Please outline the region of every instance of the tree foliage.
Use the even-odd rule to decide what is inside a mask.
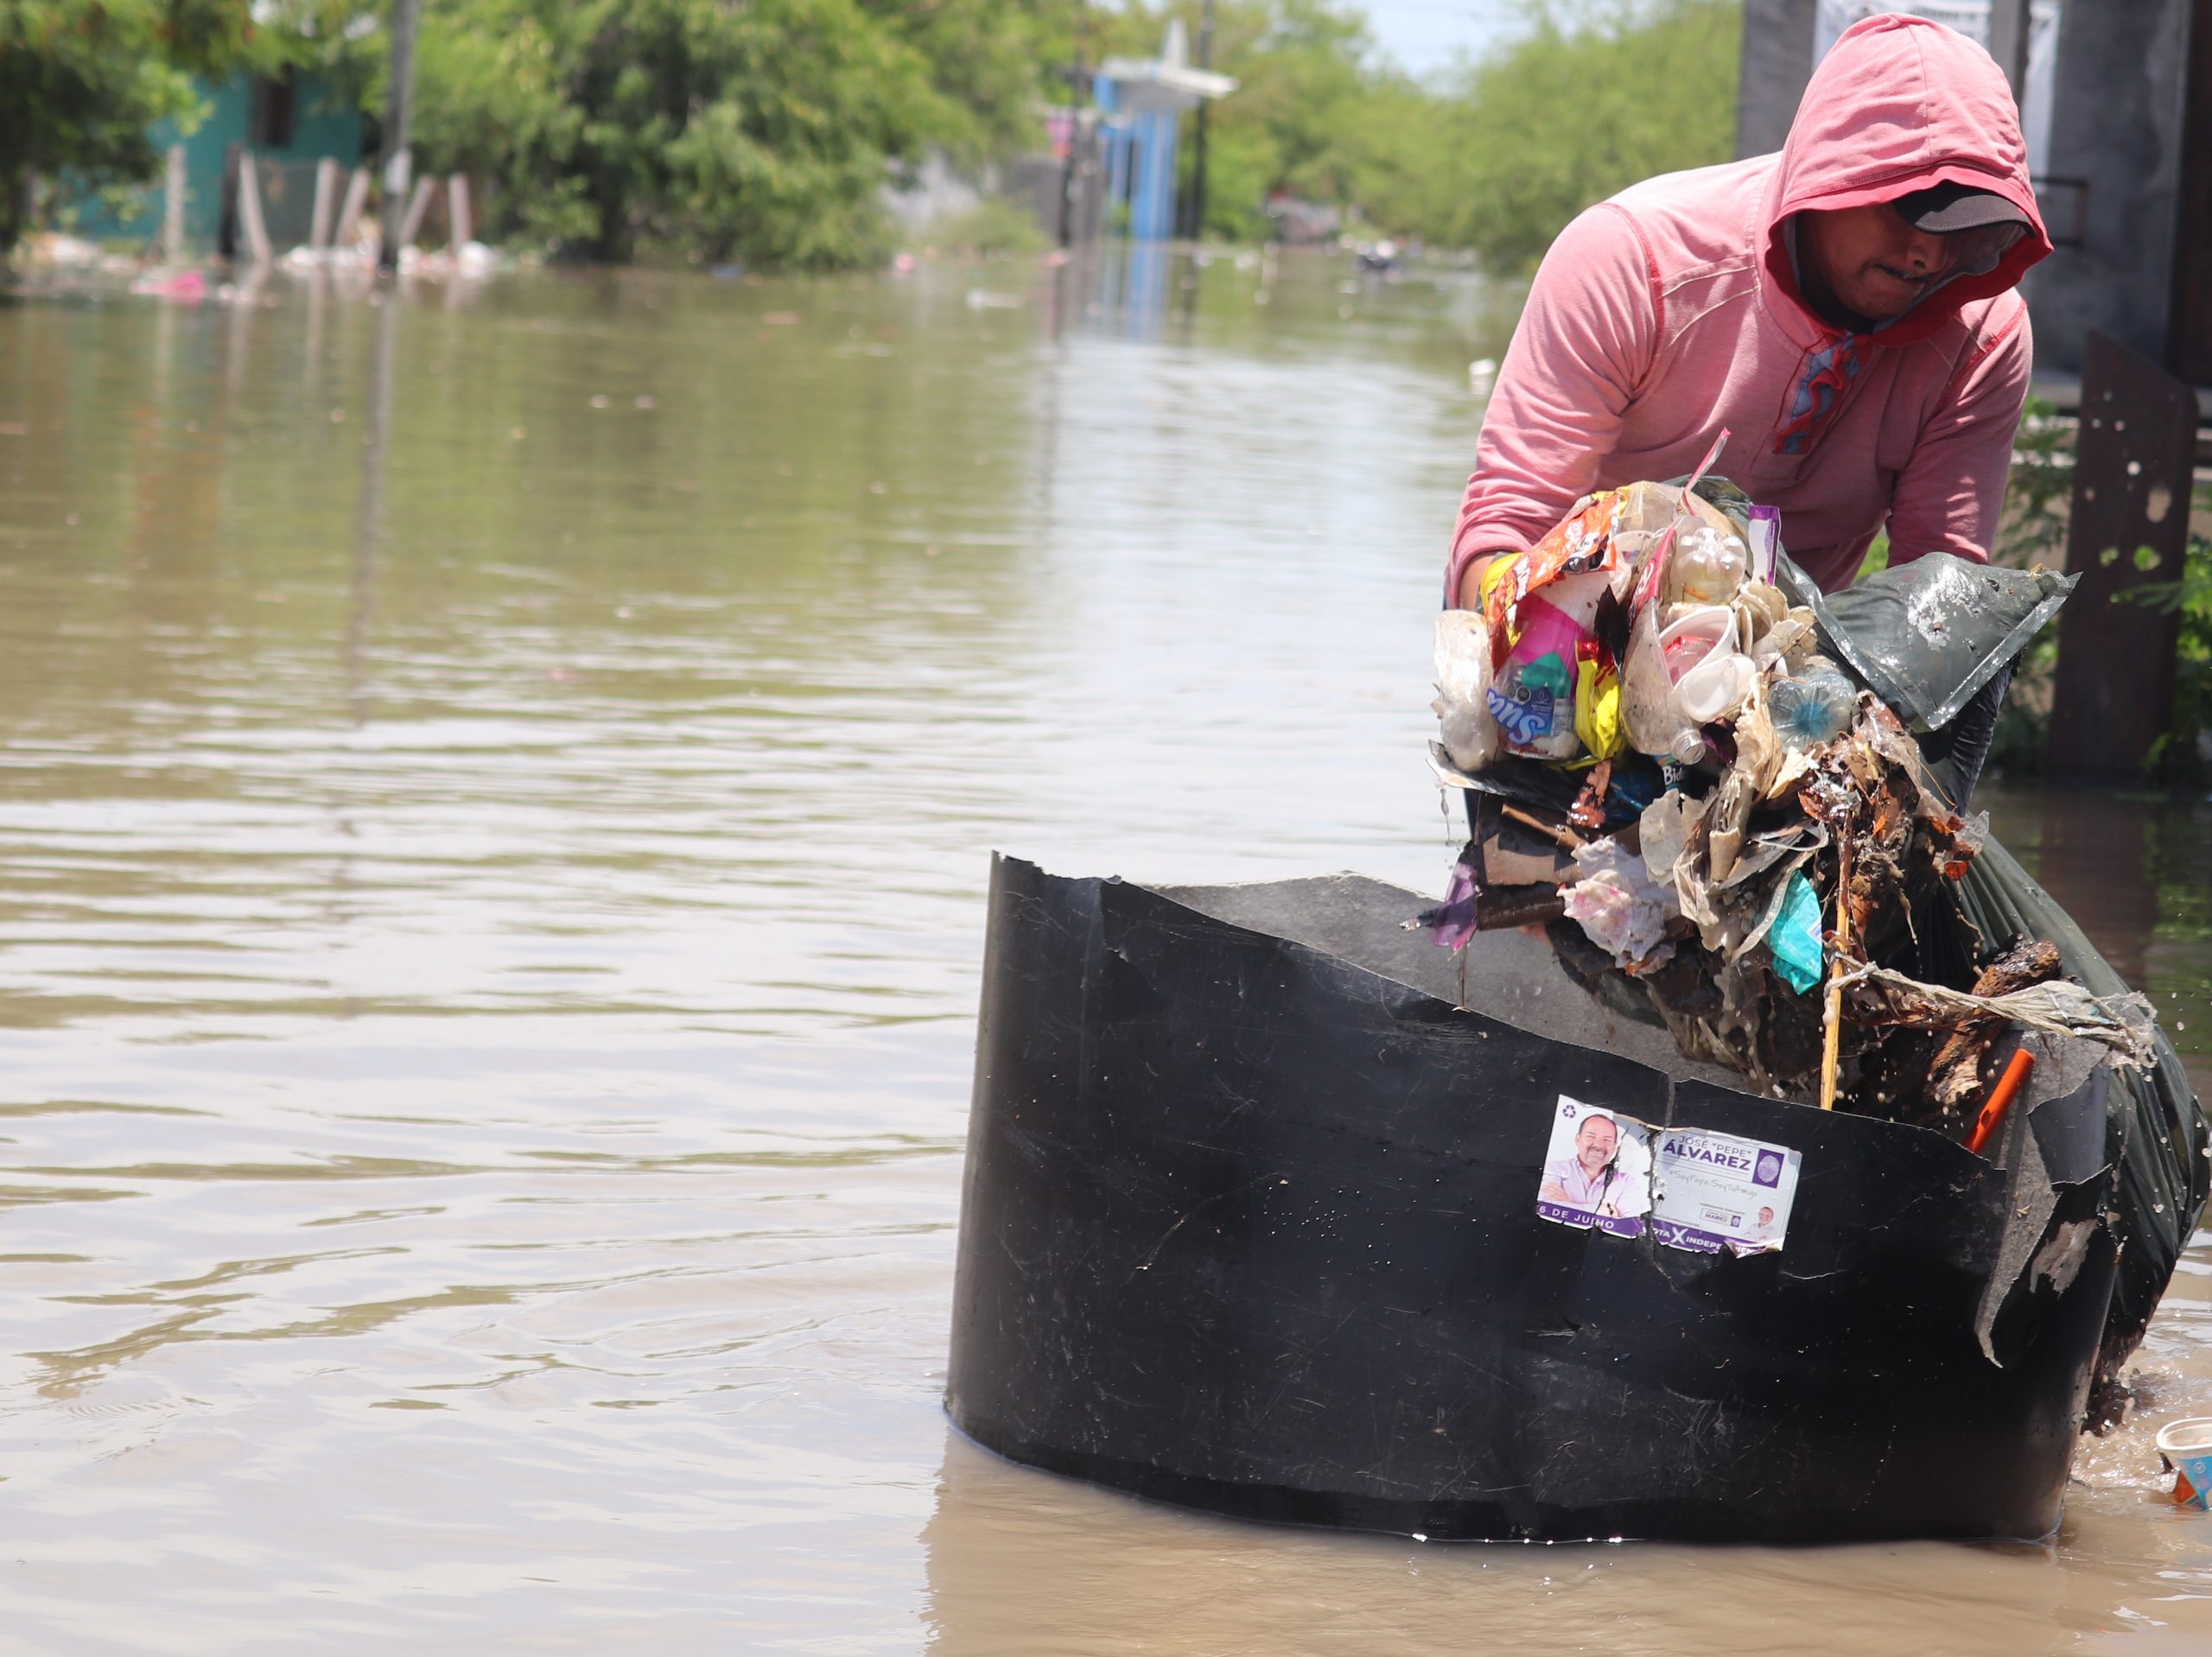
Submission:
[[[888,245],[881,187],[935,152],[971,165],[1036,149],[1043,105],[1065,101],[1070,60],[1152,54],[1173,12],[1198,40],[1201,0],[427,0],[421,15],[414,140],[421,170],[467,172],[479,181],[488,236],[610,261],[670,253],[811,268],[865,263]],[[1739,0],[1529,0],[1519,30],[1492,54],[1426,84],[1380,62],[1357,0],[1216,0],[1212,66],[1238,78],[1238,91],[1211,109],[1206,232],[1238,240],[1264,236],[1268,199],[1277,193],[1327,203],[1376,230],[1473,250],[1501,272],[1528,268],[1575,211],[1649,173],[1725,159],[1732,140]],[[0,0],[0,236],[12,241],[28,170],[74,174],[93,186],[151,176],[155,123],[193,115],[193,74],[223,75],[243,59],[306,62],[338,76],[375,116],[385,102],[385,0]]]
[[[252,34],[247,0],[0,0],[0,252],[12,247],[25,226],[33,177],[65,175],[81,187],[98,188],[149,181],[160,165],[152,130],[163,119],[189,124],[200,111],[192,77],[225,73],[248,52]]]
[[[1511,273],[1530,268],[1563,225],[1586,206],[1651,174],[1725,161],[1733,153],[1741,0],[1529,0],[1516,30],[1492,53],[1425,85],[1378,61],[1363,14],[1347,0],[1217,0],[1211,67],[1238,78],[1239,90],[1209,111],[1208,232],[1243,240],[1265,233],[1264,202],[1276,192],[1330,204],[1377,230],[1477,251],[1491,269]],[[1166,5],[1135,4],[1110,16],[1103,49],[1147,55],[1157,48],[1166,16],[1179,14],[1195,41],[1204,0],[1170,0]]]
[[[567,252],[613,260],[673,251],[807,268],[855,263],[882,252],[889,234],[878,200],[884,182],[932,149],[971,161],[1022,147],[1044,80],[1046,31],[1032,0],[443,0],[424,9],[417,51],[415,146],[423,168],[467,171],[488,183],[489,232]],[[386,46],[373,35],[345,48],[367,108],[382,108]]]
[[[1654,174],[1721,162],[1732,157],[1735,131],[1741,11],[1738,0],[1604,0],[1600,4],[1541,4],[1533,10],[1529,31],[1508,48],[1469,67],[1439,100],[1439,122],[1426,140],[1434,147],[1434,167],[1402,168],[1386,188],[1378,177],[1372,206],[1381,216],[1402,218],[1435,242],[1474,250],[1495,270],[1532,269],[1560,228],[1584,206]]]

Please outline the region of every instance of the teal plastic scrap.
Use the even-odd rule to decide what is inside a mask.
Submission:
[[[1769,933],[1767,941],[1777,973],[1800,994],[1809,991],[1821,982],[1824,963],[1821,931],[1821,907],[1810,883],[1802,871],[1792,872],[1779,913]]]

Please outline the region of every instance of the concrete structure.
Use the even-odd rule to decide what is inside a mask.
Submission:
[[[1181,116],[1206,100],[1224,96],[1236,88],[1235,79],[1189,67],[1185,29],[1179,18],[1170,19],[1158,59],[1109,58],[1101,67],[1094,85],[1096,103],[1106,117],[1108,200],[1128,200],[1129,237],[1139,241],[1167,240],[1174,232],[1179,136]]]
[[[2037,331],[2039,369],[2078,373],[2088,330],[2097,331],[2200,384],[2212,382],[2212,315],[2207,315],[2202,283],[2212,260],[2212,216],[2202,203],[2207,119],[2212,109],[2212,0],[2071,0],[2063,17],[2049,176],[2037,187],[2062,245],[2030,278],[2028,295]],[[2191,168],[2201,200],[2194,213],[2183,211],[2185,181]],[[2179,302],[2193,275],[2198,299],[2192,316]],[[2187,140],[2193,117],[2198,135],[2193,146]]]
[[[1738,154],[1759,154],[1779,147],[1814,64],[1850,21],[1880,10],[1928,15],[2000,50],[2021,99],[2032,175],[2057,251],[2026,280],[2040,372],[2078,374],[2088,333],[2094,329],[2201,384],[2212,383],[2212,0],[1745,0]]]

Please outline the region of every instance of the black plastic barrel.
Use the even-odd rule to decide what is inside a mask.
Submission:
[[[2115,1273],[2104,1076],[2010,1119],[1992,1161],[1923,1129],[1749,1095],[1681,1059],[1665,1032],[1621,1017],[1570,983],[1540,936],[1479,935],[1459,961],[1401,927],[1424,899],[1355,876],[1180,892],[1055,876],[1007,858],[995,867],[952,1330],[947,1407],[959,1428],[1005,1457],[1142,1495],[1249,1518],[1457,1538],[1822,1540],[1915,1536],[2038,1538],[2055,1529]],[[1563,1094],[1668,1127],[1706,1128],[1797,1149],[1802,1169],[1781,1253],[1701,1254],[1547,1222],[1535,1206],[1550,1123]]]

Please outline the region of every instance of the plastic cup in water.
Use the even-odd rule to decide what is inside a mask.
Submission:
[[[2187,1418],[2170,1423],[2159,1432],[2157,1442],[2164,1463],[2177,1475],[2173,1497],[2175,1504],[2206,1512],[2212,1500],[2212,1418]]]

